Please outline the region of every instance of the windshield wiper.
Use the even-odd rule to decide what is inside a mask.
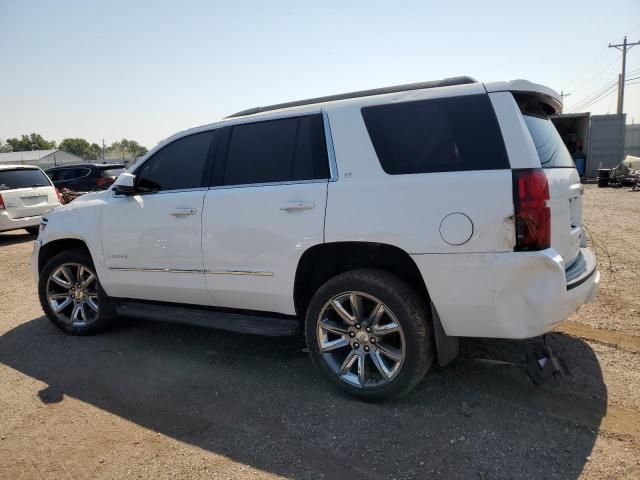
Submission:
[[[44,184],[37,183],[35,184],[30,185],[30,187],[39,187],[46,186],[48,185]]]

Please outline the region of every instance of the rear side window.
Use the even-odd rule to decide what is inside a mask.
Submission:
[[[561,168],[574,167],[573,160],[560,136],[552,122],[549,118],[524,114],[523,117],[530,133],[536,148],[541,164],[542,168]]]
[[[382,167],[387,174],[407,174],[458,171],[506,169],[510,168],[500,129],[488,96],[483,94],[364,107],[362,113],[366,127]]]
[[[328,161],[323,126],[322,115],[314,115],[259,122],[235,126],[232,130],[223,181],[224,185],[235,185],[319,179],[327,179],[329,175]]]
[[[47,176],[41,170],[35,169],[17,169],[15,170],[0,170],[0,191],[4,190],[33,187],[46,186],[50,186],[51,184]]]
[[[196,188],[204,186],[205,167],[211,142],[216,131],[209,131],[184,137],[172,142],[158,151],[140,166],[136,173],[137,178],[136,187],[140,192],[150,192]]]

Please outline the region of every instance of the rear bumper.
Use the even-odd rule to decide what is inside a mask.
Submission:
[[[42,216],[40,215],[35,216],[25,217],[14,219],[10,217],[6,211],[4,212],[0,212],[0,232],[13,230],[25,228],[27,227],[38,226],[40,222]]]
[[[581,252],[586,267],[571,278],[565,271],[563,258],[553,249],[536,252],[518,252],[463,254],[416,255],[412,256],[421,272],[432,300],[437,310],[446,334],[452,336],[507,338],[517,339],[534,337],[550,331],[574,312],[583,304],[594,300],[599,286],[600,275],[597,270],[595,256],[589,249],[583,248]]]

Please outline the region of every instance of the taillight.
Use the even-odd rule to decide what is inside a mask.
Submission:
[[[109,178],[102,177],[97,179],[96,184],[98,186],[107,186],[112,184],[113,182],[114,184],[114,180],[113,178]]]
[[[532,169],[528,170],[513,170],[514,207],[515,205],[516,251],[523,251],[542,250],[550,247],[551,229],[551,214],[548,202],[550,198],[547,177],[542,169]]]
[[[4,201],[1,194],[0,197],[0,210],[5,209],[5,206]]]

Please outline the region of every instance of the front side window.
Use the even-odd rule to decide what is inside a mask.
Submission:
[[[415,101],[366,107],[362,109],[363,118],[374,148],[384,171],[389,174],[409,174],[456,171],[508,169],[510,166],[499,126],[488,96],[484,94]]]
[[[140,166],[137,171],[136,190],[142,193],[204,187],[204,174],[210,145],[215,131],[208,131],[181,138],[167,145],[157,152]]]
[[[236,185],[321,179],[329,179],[329,171],[322,115],[312,115],[238,125],[232,129],[223,181],[224,185]]]
[[[0,191],[4,190],[24,188],[46,186],[50,186],[51,184],[45,173],[38,169],[17,169],[13,170],[0,170]]]

